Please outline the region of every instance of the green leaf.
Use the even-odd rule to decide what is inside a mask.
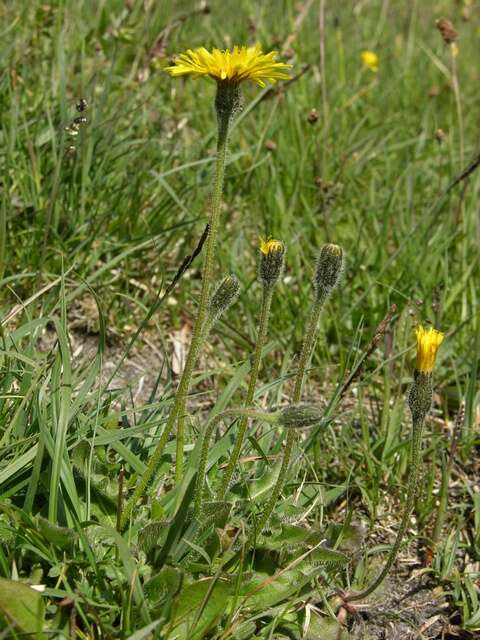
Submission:
[[[33,636],[37,640],[44,640],[47,636],[42,633],[44,618],[44,603],[41,594],[24,583],[3,578],[0,578],[0,612],[13,627],[20,632]]]
[[[328,527],[326,535],[329,545],[347,553],[352,555],[360,550],[365,537],[364,529],[360,525],[352,524],[341,525],[332,523]]]
[[[247,621],[239,625],[233,633],[231,637],[235,640],[250,640],[255,637],[256,627],[256,623],[248,619]]]
[[[293,525],[282,525],[281,532],[269,538],[268,537],[264,543],[262,539],[262,546],[266,546],[270,549],[282,549],[291,547],[308,546],[312,546],[320,543],[323,538],[323,533],[315,530]]]
[[[348,640],[349,636],[348,632],[342,626],[338,621],[333,618],[322,618],[317,615],[312,613],[307,630],[304,636],[304,640]]]
[[[325,564],[326,565],[338,565],[339,567],[347,564],[351,558],[339,551],[320,546],[313,550],[306,559],[310,564],[319,565]]]
[[[269,469],[259,478],[252,481],[249,485],[249,495],[251,500],[254,501],[263,497],[267,498],[269,495],[277,480],[281,465],[281,461],[271,469]]]
[[[210,501],[202,504],[202,510],[200,516],[200,521],[204,524],[209,523],[207,524],[218,526],[223,526],[229,515],[232,505],[232,503],[224,501]]]
[[[76,541],[78,536],[76,532],[69,528],[63,527],[53,524],[48,520],[38,515],[38,520],[39,530],[45,539],[56,546],[65,549],[71,548]]]
[[[152,632],[160,626],[164,621],[160,619],[153,622],[143,627],[132,634],[132,635],[128,636],[127,640],[144,640],[145,638],[152,639]]]
[[[293,499],[286,499],[276,507],[274,514],[272,515],[272,519],[275,518],[279,521],[285,523],[290,523],[296,521],[298,522],[303,519],[303,516],[305,512],[305,507],[297,505],[293,503]]]
[[[161,520],[159,521],[151,522],[140,530],[138,540],[138,545],[141,550],[148,554],[153,549],[157,543],[161,534],[166,532],[167,528],[172,522],[168,520]]]
[[[231,594],[232,589],[230,584],[219,580],[214,583],[209,579],[197,582],[186,587],[179,594],[174,626],[176,630],[175,637],[179,639],[197,640],[204,637],[205,633],[217,623],[225,612],[227,599]]]
[[[168,595],[174,595],[180,587],[182,582],[182,572],[175,568],[174,567],[164,566],[159,573],[144,584],[144,591],[146,596],[150,603],[157,604]]]
[[[250,578],[248,582],[243,584],[240,592],[244,597],[244,604],[250,609],[264,611],[287,599],[301,589],[301,588],[312,579],[297,569],[293,569],[285,572],[274,575],[259,573],[254,573]]]

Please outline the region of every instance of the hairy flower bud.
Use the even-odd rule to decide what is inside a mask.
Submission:
[[[259,281],[266,287],[273,287],[280,277],[284,267],[285,245],[280,241],[271,239],[269,240],[261,240],[259,249],[261,254],[258,273]]]
[[[323,413],[317,406],[310,404],[297,404],[287,406],[279,412],[279,416],[278,423],[283,427],[297,429],[311,427],[320,422],[323,417]]]
[[[430,409],[433,395],[433,385],[431,373],[424,373],[416,370],[414,376],[414,381],[410,390],[408,398],[409,407],[412,415],[413,422],[416,423],[423,421]]]
[[[233,275],[226,276],[220,283],[210,299],[208,307],[208,312],[211,320],[216,320],[233,304],[239,295],[240,287],[239,282],[236,276],[232,274]]]
[[[432,371],[434,367],[438,349],[444,339],[444,334],[432,327],[426,329],[419,325],[416,330],[417,346],[417,353],[416,368],[414,376],[414,380],[409,395],[409,405],[414,423],[423,421],[431,406],[433,393]]]
[[[317,264],[314,281],[315,292],[317,301],[324,301],[337,285],[340,279],[343,267],[343,250],[339,245],[333,244],[326,244],[321,249]]]
[[[241,110],[242,103],[239,83],[237,82],[225,80],[217,80],[217,91],[215,99],[215,109],[219,120],[226,118],[230,119],[239,111]]]

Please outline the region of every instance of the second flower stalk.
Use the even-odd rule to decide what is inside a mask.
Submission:
[[[262,302],[259,325],[249,382],[244,404],[245,408],[250,407],[253,403],[256,386],[261,365],[263,349],[265,345],[269,322],[270,311],[274,288],[280,277],[284,267],[285,247],[283,243],[277,240],[269,240],[261,241],[259,249],[260,253],[260,260],[258,270],[258,278],[262,286]],[[242,448],[248,423],[248,415],[242,415],[238,427],[234,449],[231,455],[222,479],[221,485],[217,495],[217,500],[222,500],[228,491]]]

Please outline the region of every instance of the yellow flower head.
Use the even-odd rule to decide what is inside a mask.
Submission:
[[[444,340],[445,334],[431,327],[429,329],[425,329],[420,325],[416,328],[417,346],[417,357],[416,370],[422,373],[431,373],[434,367],[437,352],[439,347]]]
[[[264,55],[259,44],[252,47],[240,47],[236,46],[231,50],[214,49],[210,51],[203,47],[198,48],[194,50],[190,49],[178,56],[174,65],[166,68],[167,72],[174,77],[186,75],[191,75],[195,77],[208,76],[218,81],[228,81],[234,83],[239,83],[246,80],[251,80],[263,88],[267,80],[273,84],[280,79],[287,79],[291,78],[286,72],[292,65],[276,62],[276,51]]]
[[[277,240],[272,239],[264,240],[260,237],[260,246],[259,248],[262,254],[266,256],[277,252],[284,251],[284,246],[282,242]]]
[[[361,58],[364,65],[374,72],[377,72],[379,67],[379,59],[376,53],[372,51],[366,50],[361,53]]]

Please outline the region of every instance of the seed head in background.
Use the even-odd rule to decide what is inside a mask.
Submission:
[[[436,26],[446,44],[451,45],[457,41],[459,36],[458,32],[451,21],[444,17],[439,18],[441,19],[436,20]]]

